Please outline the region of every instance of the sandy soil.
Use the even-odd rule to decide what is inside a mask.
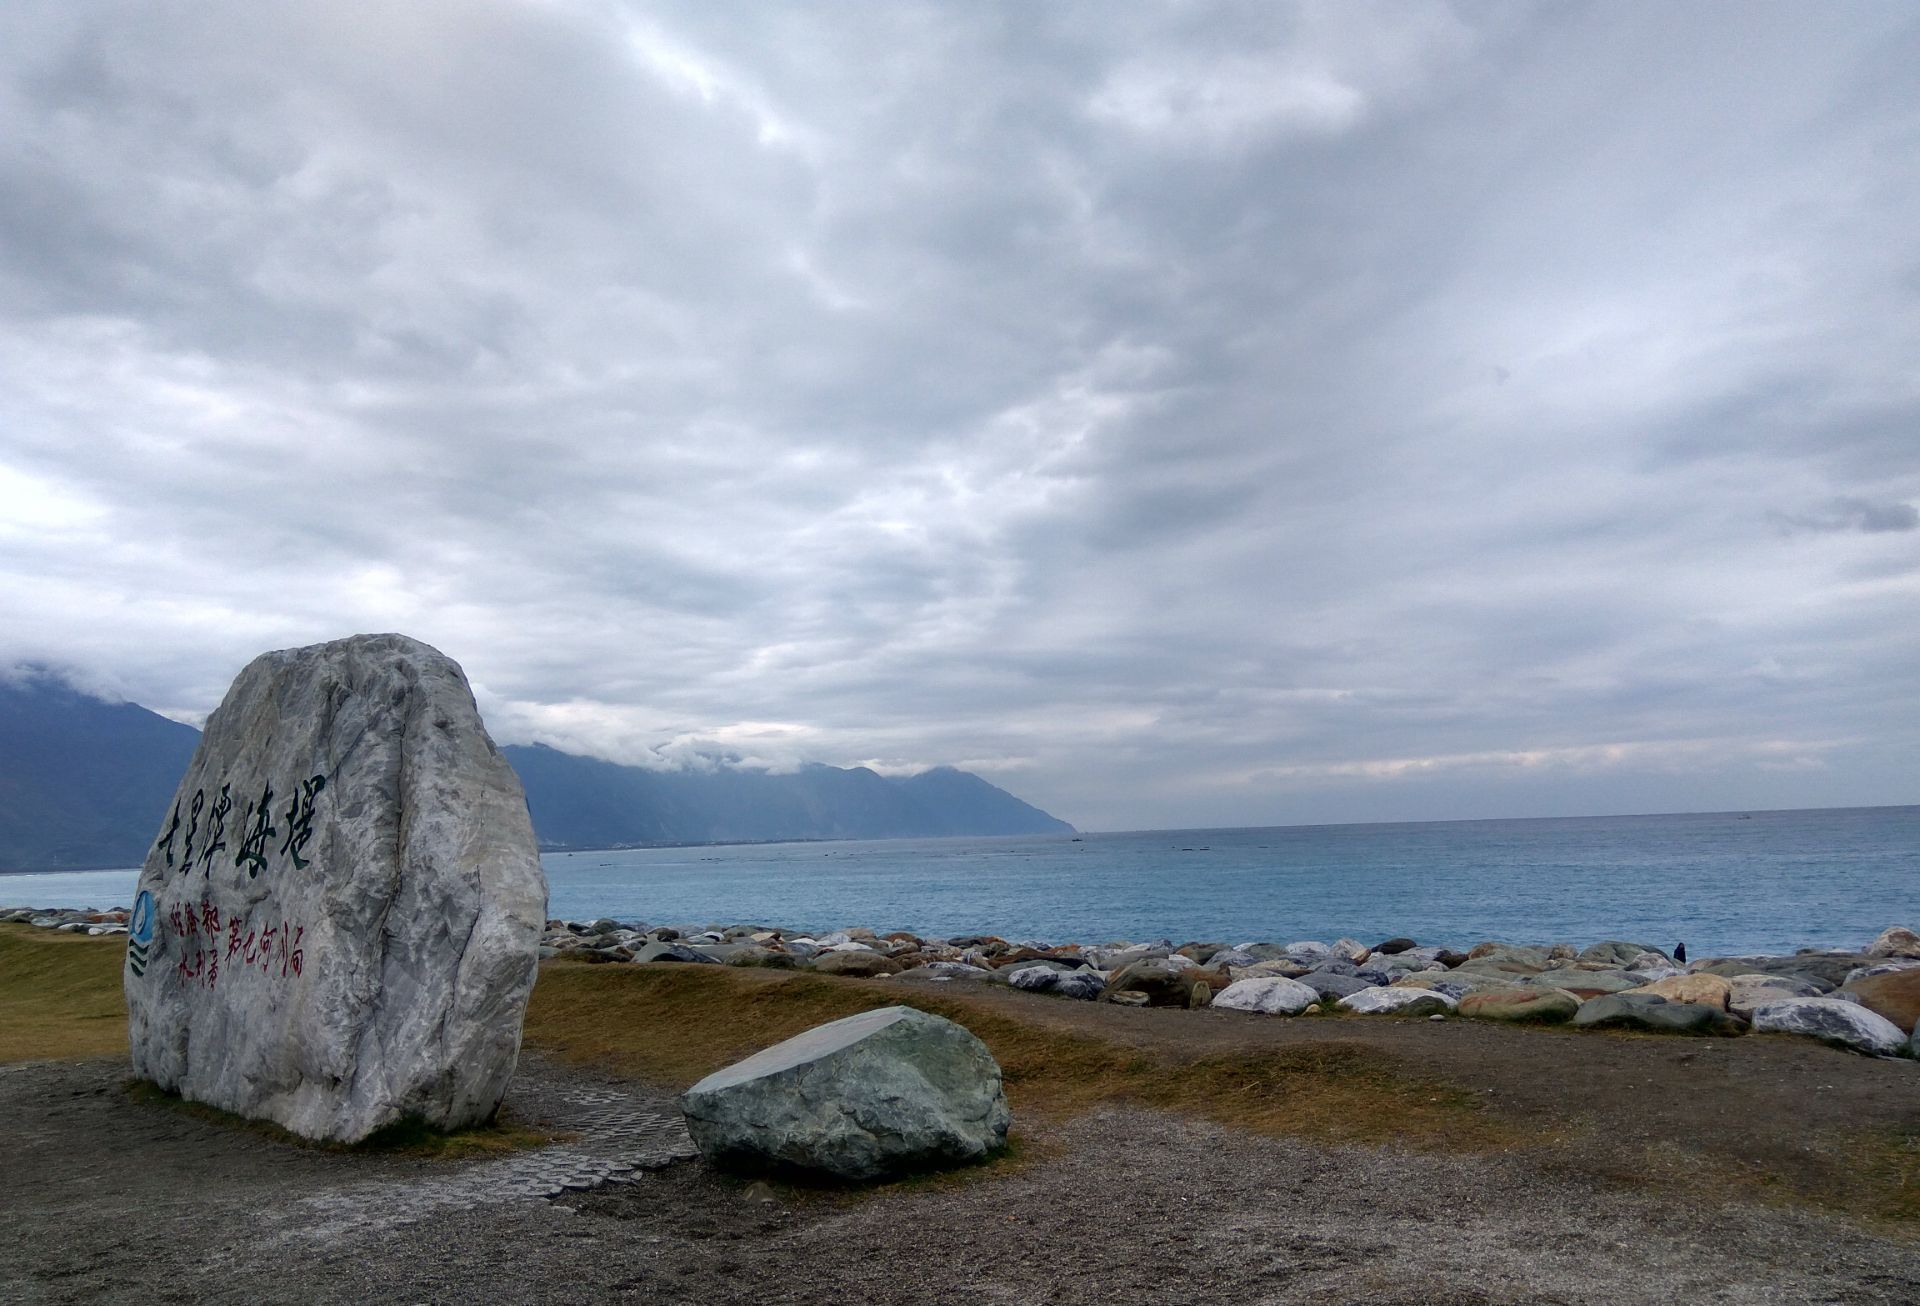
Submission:
[[[642,1173],[633,1184],[547,1198],[431,1201],[488,1163],[307,1149],[128,1096],[121,1062],[37,1063],[0,1069],[0,1117],[9,1122],[0,1196],[8,1255],[0,1259],[0,1300],[40,1302],[814,1301],[1123,1302],[1151,1297],[1245,1303],[1394,1301],[1431,1303],[1920,1302],[1920,1244],[1909,1229],[1826,1210],[1739,1181],[1744,1170],[1768,1169],[1830,1197],[1852,1162],[1843,1140],[1920,1128],[1920,1065],[1866,1060],[1806,1043],[1768,1037],[1716,1042],[1515,1030],[1466,1022],[1308,1022],[1089,1006],[990,989],[968,1000],[1016,1005],[1021,1016],[1104,1033],[1177,1055],[1338,1036],[1386,1049],[1488,1096],[1493,1112],[1540,1125],[1540,1144],[1500,1155],[1461,1155],[1268,1139],[1142,1111],[1110,1111],[1054,1126],[1027,1120],[1021,1163],[942,1180],[855,1193],[779,1191],[713,1175],[695,1161]],[[529,1056],[508,1103],[516,1119],[550,1118],[558,1096],[605,1080]],[[619,1085],[665,1109],[664,1090]]]

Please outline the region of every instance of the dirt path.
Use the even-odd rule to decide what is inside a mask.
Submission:
[[[1554,1145],[1542,1163],[1597,1177],[1657,1178],[1681,1189],[1703,1189],[1724,1201],[1726,1186],[1750,1186],[1757,1197],[1783,1190],[1845,1208],[1862,1166],[1901,1164],[1911,1184],[1920,1185],[1920,1061],[1868,1059],[1789,1035],[1715,1039],[1525,1027],[1462,1019],[1436,1021],[1365,1017],[1287,1021],[1222,1010],[1141,1009],[1045,998],[998,986],[940,985],[940,994],[1070,1033],[1092,1033],[1176,1059],[1340,1040],[1373,1049],[1471,1090],[1497,1115],[1551,1133]],[[1920,1217],[1920,1190],[1910,1211]]]
[[[121,1062],[37,1063],[0,1069],[0,1117],[9,1123],[0,1194],[8,1252],[0,1261],[0,1301],[579,1302],[583,1300],[1097,1302],[1176,1298],[1250,1302],[1912,1302],[1920,1299],[1920,1244],[1849,1217],[1747,1202],[1742,1190],[1704,1192],[1645,1172],[1649,1149],[1740,1139],[1789,1150],[1802,1124],[1860,1113],[1911,1125],[1920,1079],[1908,1068],[1768,1039],[1720,1045],[1637,1039],[1582,1039],[1576,1057],[1556,1034],[1386,1021],[1331,1027],[1493,1090],[1500,1109],[1568,1122],[1570,1140],[1547,1151],[1464,1157],[1261,1138],[1142,1111],[1108,1111],[1059,1126],[1029,1123],[1023,1163],[944,1181],[849,1195],[759,1191],[682,1161],[666,1093],[528,1057],[508,1103],[516,1119],[554,1121],[577,1135],[547,1150],[465,1162],[304,1149],[128,1096]],[[1295,1038],[1305,1026],[1215,1013],[1092,1011],[1022,995],[986,993],[980,1001],[1018,1003],[1022,1016],[1138,1040],[1177,1056]]]

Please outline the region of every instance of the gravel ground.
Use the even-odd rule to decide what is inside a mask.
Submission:
[[[585,1300],[812,1302],[831,1295],[882,1303],[951,1298],[972,1303],[1117,1302],[1175,1297],[1240,1302],[1603,1303],[1920,1302],[1920,1245],[1899,1234],[1799,1207],[1751,1205],[1524,1156],[1448,1156],[1260,1138],[1147,1112],[1115,1111],[1027,1130],[1025,1160],[1014,1166],[857,1194],[792,1192],[716,1177],[683,1154],[664,1093],[527,1058],[508,1104],[514,1118],[558,1122],[576,1134],[552,1149],[463,1162],[302,1148],[127,1096],[119,1062],[39,1063],[0,1069],[0,1106],[10,1139],[0,1189],[9,1254],[0,1260],[0,1300],[38,1302],[578,1302]],[[1671,1067],[1672,1043],[1609,1057]],[[1821,1084],[1875,1063],[1815,1060]],[[610,1171],[604,1161],[613,1141],[642,1169]],[[569,1177],[600,1187],[539,1196]]]

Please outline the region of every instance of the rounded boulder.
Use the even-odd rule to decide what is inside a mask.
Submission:
[[[1694,1004],[1710,1006],[1723,1011],[1728,1009],[1731,992],[1730,982],[1719,976],[1706,974],[1672,976],[1630,991],[1660,996],[1671,1003]]]
[[[1910,1033],[1920,1024],[1920,969],[1907,969],[1864,976],[1849,982],[1842,991],[1851,995],[1869,1010]]]
[[[1403,1016],[1422,1016],[1451,1013],[1457,1007],[1456,1000],[1443,992],[1426,989],[1378,987],[1357,992],[1339,1000],[1338,1007],[1343,1010],[1360,1014],[1387,1014]]]
[[[1816,1038],[1833,1045],[1869,1055],[1890,1056],[1905,1052],[1909,1041],[1907,1035],[1887,1019],[1854,1002],[1829,998],[1799,998],[1768,1003],[1754,1009],[1753,1026],[1757,1032],[1787,1033]]]
[[[710,1162],[733,1169],[796,1169],[862,1181],[981,1159],[1003,1146],[1011,1121],[998,1064],[981,1041],[958,1023],[904,1006],[891,1006],[830,1022],[767,1049],[698,1081],[678,1101],[696,1145]]]
[[[1261,1014],[1295,1016],[1319,1002],[1321,995],[1317,990],[1299,981],[1282,977],[1238,979],[1214,997],[1212,1006]]]
[[[1515,988],[1471,993],[1460,999],[1458,1010],[1462,1016],[1518,1023],[1563,1023],[1573,1018],[1581,1006],[1579,999],[1563,991],[1550,988]]]

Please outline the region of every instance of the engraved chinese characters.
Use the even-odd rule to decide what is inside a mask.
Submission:
[[[382,634],[264,655],[244,669],[213,716],[142,869],[124,978],[135,1072],[190,1098],[278,1122],[309,1137],[352,1141],[407,1116],[444,1128],[484,1119],[494,1110],[512,1073],[545,910],[545,887],[519,782],[487,737],[459,668],[435,650],[402,636]]]

